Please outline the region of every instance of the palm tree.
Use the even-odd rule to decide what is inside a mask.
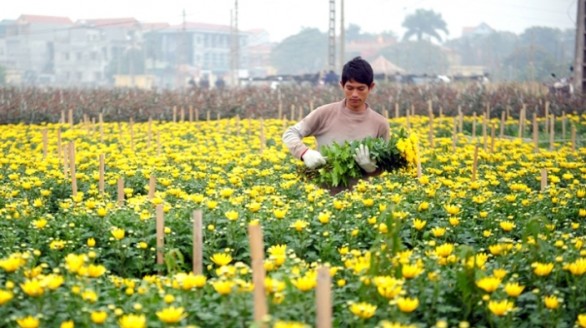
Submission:
[[[446,26],[446,22],[442,19],[441,15],[432,10],[418,9],[414,12],[416,13],[407,16],[402,24],[407,30],[404,35],[403,39],[408,40],[411,36],[416,36],[418,41],[422,40],[423,35],[427,35],[440,41],[443,41],[437,30],[443,31],[447,35],[449,33]]]

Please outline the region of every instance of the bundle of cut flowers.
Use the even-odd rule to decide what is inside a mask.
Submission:
[[[344,142],[343,144],[334,143],[320,148],[320,152],[327,159],[326,164],[315,169],[310,169],[306,167],[301,168],[303,176],[313,183],[326,187],[348,186],[351,180],[357,178],[362,177],[364,172],[354,160],[354,156],[358,147],[362,144],[368,147],[370,153],[370,157],[375,161],[379,170],[388,171],[404,168],[416,165],[417,157],[417,136],[413,133],[407,133],[404,129],[400,129],[396,133],[392,133],[387,141],[381,138],[368,137],[364,139]]]

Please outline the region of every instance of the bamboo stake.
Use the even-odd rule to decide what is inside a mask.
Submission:
[[[482,127],[482,132],[483,144],[483,148],[486,152],[487,148],[487,137],[488,139],[487,132],[487,112],[485,112],[484,114],[483,112]]]
[[[525,123],[525,116],[526,106],[524,103],[523,106],[522,106],[519,118],[518,137],[519,139],[523,139],[524,135]]]
[[[253,298],[254,310],[253,316],[255,323],[261,325],[268,312],[266,298],[264,283],[265,278],[264,261],[264,257],[263,234],[260,225],[256,224],[252,224],[248,226],[248,231],[250,247],[252,274],[252,279],[254,288],[253,293]]]
[[[283,112],[282,114],[283,108],[283,104],[281,99],[279,97],[278,106],[278,117],[276,118],[281,119],[283,114]]]
[[[163,204],[158,204],[156,207],[156,245],[157,253],[156,260],[158,265],[162,265],[164,262],[164,228],[165,224],[164,221],[164,217]]]
[[[459,133],[463,133],[463,113],[461,109],[461,106],[458,106],[458,121]]]
[[[202,210],[194,210],[193,213],[193,231],[192,229],[193,237],[193,258],[192,269],[194,274],[199,275],[203,273],[203,241],[202,218]]]
[[[73,110],[71,109],[69,109],[68,114],[68,121],[71,128],[75,127],[74,126],[73,114]]]
[[[98,187],[100,196],[104,196],[105,182],[105,155],[100,153],[99,158],[99,183]]]
[[[494,153],[495,141],[495,137],[496,129],[494,121],[491,125],[491,153]]]
[[[151,174],[149,178],[149,186],[148,199],[151,200],[153,199],[155,195],[156,183],[156,177],[153,175],[155,174]]]
[[[547,136],[549,133],[549,109],[550,105],[548,100],[545,104],[545,114],[544,127],[544,131]]]
[[[329,272],[329,268],[325,266],[322,266],[317,269],[316,302],[316,328],[332,328],[332,304],[331,281],[331,277]]]
[[[72,189],[72,195],[73,197],[77,196],[77,182],[76,177],[75,156],[75,146],[74,142],[70,142],[69,145],[70,166],[71,183]]]
[[[549,143],[549,150],[552,151],[554,150],[555,146],[554,141],[555,143],[555,116],[553,113],[551,116],[550,122],[551,122],[550,126]]]
[[[566,111],[562,111],[562,139],[564,139],[565,141],[566,137],[567,131],[566,132],[567,118],[565,112]]]
[[[533,133],[534,152],[536,153],[539,151],[538,138],[538,132],[539,134],[538,128],[537,117],[537,113],[533,113],[532,125]]]
[[[544,192],[547,187],[547,170],[544,168],[542,168],[541,171],[541,192]]]
[[[452,139],[452,151],[454,152],[456,151],[457,143],[457,119],[458,118],[454,117],[453,122]]]
[[[500,138],[502,139],[504,136],[504,132],[506,121],[506,114],[504,110],[501,114],[500,132],[499,137]]]

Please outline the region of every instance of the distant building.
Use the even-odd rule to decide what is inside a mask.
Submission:
[[[476,37],[489,35],[495,32],[495,30],[485,23],[484,22],[474,27],[464,27],[462,30],[462,37]]]
[[[189,79],[206,80],[213,84],[219,77],[228,82],[233,67],[232,54],[235,48],[236,32],[229,26],[189,22],[173,26],[166,23],[142,23],[133,18],[115,18],[79,20],[75,22],[66,17],[29,15],[21,15],[17,20],[4,20],[0,22],[0,65],[10,73],[12,83],[81,87],[125,85],[133,86],[133,80],[146,79],[153,82],[140,84],[158,87],[184,87]],[[267,31],[263,30],[238,31],[238,72],[240,76],[252,73],[259,74],[270,72],[270,52],[272,48]]]

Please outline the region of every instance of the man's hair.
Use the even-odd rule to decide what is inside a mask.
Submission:
[[[369,86],[373,83],[374,77],[373,70],[370,64],[359,56],[354,58],[345,64],[342,71],[341,81],[342,85],[345,85],[347,81],[353,80],[356,82],[365,84]]]

